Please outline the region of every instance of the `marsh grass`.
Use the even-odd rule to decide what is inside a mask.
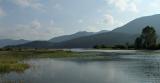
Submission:
[[[35,50],[33,51],[0,51],[0,73],[13,72],[22,72],[28,68],[29,68],[29,65],[25,63],[23,63],[23,60],[37,58],[63,58],[67,59],[65,58],[80,59],[95,59],[104,58],[100,56],[96,56],[100,54],[96,53],[94,53],[88,52],[89,53],[79,52],[65,51],[59,50],[54,51],[42,50]]]
[[[11,63],[13,64],[7,63],[0,63],[0,73],[4,73],[15,72],[24,72],[24,70],[25,70],[30,67],[29,66],[28,64],[16,63]]]
[[[65,51],[61,50],[55,51],[50,51],[44,50],[42,51],[37,50],[33,51],[0,51],[0,58],[2,57],[7,58],[5,57],[11,58],[15,58],[21,60],[33,58],[65,58],[78,57],[76,58],[85,57],[96,56],[100,53],[87,52],[83,53],[85,52],[79,52]]]
[[[0,55],[0,73],[4,73],[15,72],[22,72],[26,69],[29,68],[29,65],[22,62],[21,63],[22,59],[18,58],[12,56]]]
[[[17,56],[12,56],[12,53],[8,52],[4,51],[6,52],[3,51],[3,53],[1,50],[0,55],[0,73],[4,73],[15,72],[22,72],[28,68],[29,68],[29,65],[22,62],[22,58],[16,57]]]

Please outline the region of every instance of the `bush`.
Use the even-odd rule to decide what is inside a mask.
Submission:
[[[96,45],[92,48],[98,49],[103,48],[109,48],[105,45],[103,44],[101,45]]]
[[[112,48],[115,49],[125,49],[127,47],[123,45],[116,45]]]

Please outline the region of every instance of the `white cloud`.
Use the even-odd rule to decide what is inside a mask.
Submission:
[[[99,30],[99,28],[95,26],[87,26],[86,29],[86,31],[91,32],[98,32]]]
[[[96,32],[102,30],[112,30],[123,25],[125,23],[118,21],[120,20],[115,19],[113,15],[109,14],[104,15],[104,18],[103,19],[99,20],[95,23],[92,25],[86,26],[86,30],[92,32]]]
[[[127,7],[130,9],[129,11],[137,13],[138,12],[140,11],[138,10],[136,4],[132,3]]]
[[[108,14],[105,15],[105,20],[104,20],[108,26],[113,26],[114,24],[114,19],[112,15]]]
[[[41,27],[41,23],[37,20],[33,20],[35,21],[32,21],[31,26],[31,28],[35,29],[33,28],[38,29]]]
[[[123,23],[118,20],[117,20],[110,14],[106,14],[104,17],[104,22],[98,23],[104,27],[107,27],[107,30],[112,30],[123,25]]]
[[[13,1],[15,4],[25,8],[26,7],[31,7],[31,8],[44,11],[44,6],[37,0],[13,0]]]
[[[114,6],[118,8],[122,11],[126,10],[127,4],[126,0],[105,0],[108,1],[109,4],[113,4]]]
[[[110,14],[106,14],[105,16],[104,14],[104,19],[96,24],[100,25],[100,27],[103,27],[107,29],[108,30],[112,30],[123,25],[124,23],[114,18],[114,16]]]
[[[119,10],[123,12],[128,11],[136,13],[138,12],[137,5],[135,0],[131,1],[132,0],[106,0],[106,1],[108,4],[113,6]]]
[[[56,36],[58,36],[64,34],[64,31],[60,28],[56,27],[51,23],[48,24],[48,26],[44,26],[42,23],[37,20],[32,21],[31,23],[27,24],[16,24],[18,25],[13,28],[0,28],[0,37],[3,38],[21,39],[34,40],[47,40]]]

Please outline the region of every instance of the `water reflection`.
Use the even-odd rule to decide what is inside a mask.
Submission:
[[[27,70],[22,74],[15,73],[13,72],[8,74],[2,75],[1,76],[1,82],[4,81],[8,80],[11,81],[16,81],[16,83],[19,83],[19,81],[26,83],[160,83],[160,60],[159,58],[160,56],[136,56],[124,57],[123,55],[123,58],[128,58],[128,60],[108,61],[83,61],[83,63],[79,61],[64,60],[46,59],[36,59],[27,61],[27,63],[31,64],[32,66],[31,68]],[[138,59],[140,58],[141,60]],[[129,60],[132,59],[134,60]]]
[[[138,64],[132,67],[131,65],[130,68],[126,71],[130,72],[128,73],[131,74],[136,77],[137,76],[144,79],[140,79],[141,81],[141,83],[160,83],[160,62],[158,61],[147,60],[145,61],[141,62],[143,61],[137,62],[134,64]]]

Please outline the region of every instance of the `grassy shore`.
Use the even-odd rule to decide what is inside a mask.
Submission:
[[[22,60],[23,59],[38,58],[79,58],[84,57],[95,56],[99,53],[87,52],[83,53],[85,52],[75,52],[69,51],[57,50],[53,51],[43,50],[35,50],[33,51],[0,51],[0,57],[6,57],[4,58],[8,57],[17,58]]]
[[[9,56],[5,56],[1,55],[0,58],[0,73],[8,73],[12,71],[17,72],[22,72],[26,69],[29,68],[29,65],[22,62],[21,63],[22,60],[21,59]]]
[[[83,59],[96,59],[103,58],[103,56],[96,56],[100,54],[96,53],[94,53],[88,52],[89,53],[78,52],[66,51],[58,50],[54,51],[44,50],[38,50],[26,51],[28,50],[18,51],[13,50],[11,51],[0,51],[0,73],[13,72],[22,72],[28,68],[29,68],[29,65],[23,62],[23,61],[27,59],[40,58],[67,58],[76,59],[74,58]]]

